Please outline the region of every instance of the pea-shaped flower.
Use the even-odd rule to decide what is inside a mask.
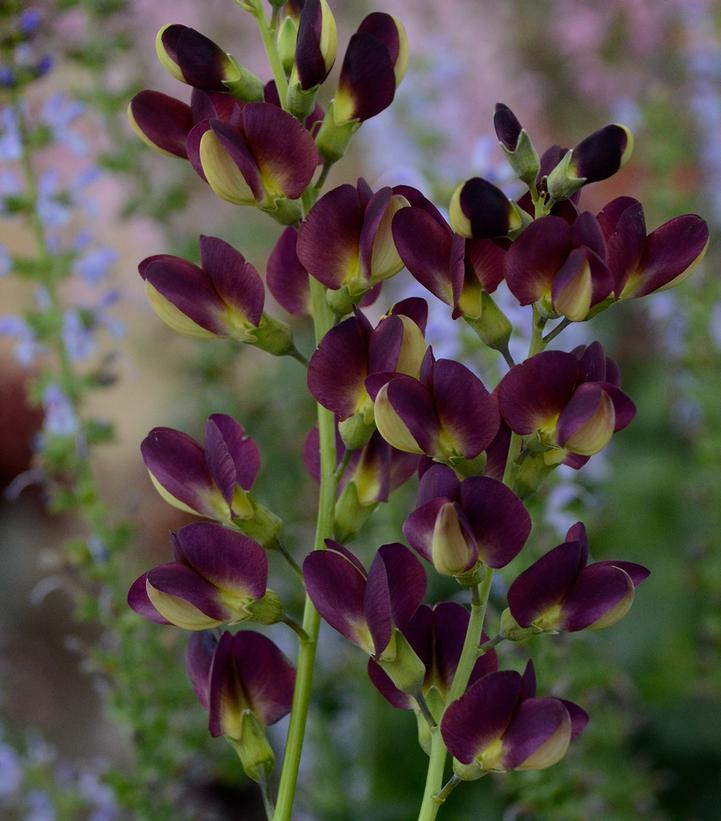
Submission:
[[[375,421],[380,434],[396,449],[410,453],[425,454],[439,461],[470,460],[480,455],[491,443],[498,432],[500,421],[496,400],[486,389],[480,379],[463,365],[455,361],[442,359],[435,361],[430,348],[424,360],[419,379],[404,375],[388,377],[369,377],[367,383],[376,394],[374,406]]]
[[[427,580],[422,565],[405,546],[397,543],[384,545],[379,548],[368,572],[353,553],[339,543],[327,540],[327,549],[312,551],[303,562],[303,573],[307,592],[321,616],[328,624],[367,653],[378,662],[400,690],[409,693],[418,692],[426,672],[422,663],[402,633],[421,603],[426,592]]]
[[[453,193],[449,207],[450,222],[454,231],[463,237],[477,239],[489,239],[503,237],[523,226],[522,212],[516,204],[512,201],[497,187],[483,178],[474,177],[461,184]]]
[[[219,119],[204,120],[197,124],[188,135],[186,146],[189,159],[197,172],[220,198],[235,204],[257,206],[287,224],[297,221],[301,213],[297,203],[287,201],[299,198],[310,182],[318,163],[318,156],[313,139],[304,126],[291,115],[271,103],[260,102],[243,105],[233,122]]]
[[[308,370],[308,386],[311,393],[321,405],[333,411],[341,423],[341,432],[347,445],[353,450],[366,442],[373,431],[373,400],[366,386],[366,381],[370,375],[399,373],[418,376],[426,350],[424,332],[428,307],[423,299],[411,298],[397,303],[374,329],[362,312],[356,309],[354,315],[335,326],[323,338],[310,360]],[[352,429],[356,421],[362,429],[356,437]]]
[[[619,197],[606,205],[598,215],[598,220],[605,235],[608,252],[608,264],[615,278],[615,294],[618,299],[636,298],[674,287],[684,281],[703,258],[708,247],[709,238],[708,225],[701,217],[691,214],[674,217],[647,235],[643,206],[631,197]]]
[[[579,522],[572,526],[566,535],[566,541],[548,552],[515,579],[508,592],[508,601],[511,615],[519,627],[529,628],[534,632],[573,632],[585,629],[599,629],[613,625],[627,614],[634,599],[636,587],[648,577],[649,571],[641,565],[620,561],[602,561],[588,564],[588,542],[584,525]]]
[[[620,388],[620,377],[617,366],[605,355],[599,342],[570,353],[555,351],[543,352],[512,368],[501,381],[498,391],[499,405],[504,420],[513,431],[524,436],[534,435],[546,449],[542,457],[548,466],[564,462],[574,468],[582,466],[590,456],[603,449],[615,433],[625,428],[635,416],[635,405]]]
[[[354,121],[364,121],[378,114],[390,105],[407,68],[408,54],[407,36],[404,27],[396,17],[380,12],[367,15],[349,41],[343,62],[332,109],[335,123],[341,125]]]
[[[297,257],[309,274],[334,291],[344,289],[350,302],[339,312],[344,313],[375,285],[395,275],[404,266],[394,244],[391,227],[394,215],[409,204],[404,187],[395,188],[385,187],[374,193],[363,179],[359,179],[357,185],[344,184],[330,191],[318,200],[298,230]]]
[[[326,0],[306,0],[300,15],[296,43],[294,64],[290,79],[291,85],[297,82],[301,90],[306,92],[318,87],[326,78],[333,66],[336,54],[337,38],[335,19]]]
[[[512,244],[505,258],[505,276],[509,288],[522,305],[536,304],[544,316],[564,316],[573,321],[585,321],[592,309],[614,293],[615,279],[606,264],[606,244],[598,220],[589,212],[583,212],[571,224],[562,217],[550,215],[537,220],[527,227]]]
[[[296,671],[277,646],[267,637],[253,631],[244,630],[233,634],[225,631],[217,642],[211,633],[201,632],[191,635],[186,654],[186,669],[199,700],[209,715],[209,730],[212,737],[225,736],[237,751],[247,775],[255,781],[262,781],[271,775],[274,765],[273,751],[266,737],[264,728],[275,723],[290,712]]]
[[[225,241],[215,237],[201,236],[200,241],[201,266],[196,265],[176,256],[161,254],[146,258],[139,265],[139,272],[146,284],[147,296],[153,310],[170,328],[182,334],[204,338],[230,337],[255,346],[275,355],[284,355],[293,351],[290,329],[282,322],[264,313],[265,289],[258,272],[241,254]]]
[[[442,602],[432,607],[424,604],[420,606],[404,630],[404,634],[425,666],[426,672],[422,687],[422,692],[435,718],[439,719],[446,701],[460,658],[470,616],[469,611],[460,604],[453,602]],[[417,709],[417,704],[409,695],[398,690],[380,666],[371,658],[368,663],[368,673],[371,681],[385,699],[393,706],[400,709]],[[497,657],[494,650],[490,650],[479,657],[473,666],[469,681],[470,685],[487,674],[497,669]],[[485,633],[480,636],[480,645],[489,639]]]
[[[588,721],[586,712],[571,702],[555,698],[537,698],[534,666],[529,662],[523,675],[513,671],[492,672],[474,683],[461,698],[449,705],[441,723],[441,733],[448,749],[455,759],[454,772],[465,780],[473,780],[489,772],[503,772],[511,770],[541,770],[554,765],[564,757],[571,741],[581,733]]]
[[[444,465],[434,465],[424,472],[420,482],[415,509],[404,522],[403,531],[410,545],[423,557],[432,563],[439,574],[457,577],[472,573],[483,564],[500,569],[510,562],[523,548],[531,529],[531,518],[523,504],[511,490],[500,482],[487,476],[476,476],[459,481],[453,470]]]
[[[224,623],[233,624],[248,620],[266,624],[277,622],[283,616],[280,601],[273,591],[267,590],[268,563],[266,553],[258,543],[243,535],[217,524],[198,523],[185,526],[171,536],[175,562],[157,566],[141,576],[131,586],[128,596],[129,606],[141,615],[159,623],[168,623],[184,629],[193,631],[210,629]]]

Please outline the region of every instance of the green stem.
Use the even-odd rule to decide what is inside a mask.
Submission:
[[[252,13],[256,20],[263,44],[273,75],[282,109],[287,110],[287,97],[288,85],[286,75],[277,48],[274,36],[275,30],[274,22],[277,22],[277,10],[274,9],[274,20],[269,24],[261,3],[255,1]]]
[[[424,718],[431,729],[436,728],[436,723],[424,696],[420,689],[415,695],[414,698],[419,708],[421,714]]]
[[[261,792],[264,806],[265,814],[267,821],[271,821],[274,813],[274,807],[269,779],[265,778],[261,778],[258,782]]]
[[[474,665],[477,659],[477,649],[482,631],[493,578],[493,569],[487,568],[486,575],[480,585],[471,586],[472,605],[470,618],[459,662],[448,695],[447,704],[454,703],[466,689]],[[432,730],[431,750],[423,798],[417,821],[434,821],[441,804],[437,796],[442,786],[447,751],[440,730],[440,726]]]
[[[303,575],[301,567],[295,560],[286,547],[282,543],[278,542],[277,547],[278,550],[292,569],[296,576],[303,580]]]
[[[296,678],[290,721],[273,821],[291,821],[291,817],[310,701],[311,690],[320,618],[309,597],[306,595],[302,627],[307,635],[307,640],[301,641],[298,656]],[[332,536],[334,508],[337,484],[335,480],[335,425],[333,413],[318,404],[317,411],[319,432],[321,472],[319,500],[314,549],[325,549],[325,539]],[[334,316],[326,300],[326,288],[314,278],[310,279],[316,345],[333,326]]]
[[[573,322],[567,318],[565,318],[560,322],[543,338],[543,342],[544,346],[551,342],[555,338]]]
[[[436,797],[436,801],[440,804],[444,802],[455,788],[461,783],[461,779],[457,776],[454,773]]]

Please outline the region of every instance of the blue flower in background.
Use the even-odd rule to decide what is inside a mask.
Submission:
[[[78,432],[79,422],[71,403],[67,396],[58,385],[50,384],[45,389],[43,396],[43,405],[45,412],[43,428],[43,434],[48,435],[66,437],[73,436]]]
[[[106,278],[109,274],[111,268],[119,260],[119,255],[113,248],[100,246],[86,251],[77,258],[74,264],[74,273],[80,277],[87,283],[91,285],[96,285]]]
[[[4,277],[10,272],[12,264],[12,260],[10,255],[6,247],[0,244],[0,277]]]
[[[92,331],[78,310],[70,310],[65,315],[62,333],[65,347],[70,358],[74,361],[79,361],[88,357],[95,351],[96,346]]]
[[[19,23],[19,28],[22,33],[28,37],[33,36],[37,31],[42,21],[42,17],[39,11],[32,9],[27,9],[20,14]]]
[[[29,366],[44,349],[37,341],[34,332],[21,317],[13,315],[0,316],[0,337],[4,336],[14,338],[15,342],[13,353],[17,362],[25,367]]]
[[[10,106],[6,106],[0,112],[0,161],[12,162],[16,162],[20,160],[22,155],[22,149],[19,131],[14,111]],[[2,75],[3,71],[9,71],[3,67],[0,67],[0,85],[5,85]]]
[[[67,147],[75,156],[82,157],[88,154],[89,147],[85,139],[72,128],[78,118],[85,113],[85,106],[80,102],[58,92],[53,94],[45,101],[40,114],[41,121],[51,130],[54,141]]]

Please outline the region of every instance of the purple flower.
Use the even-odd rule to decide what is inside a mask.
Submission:
[[[22,155],[22,149],[17,121],[12,107],[6,106],[0,112],[0,160],[8,162],[15,162],[19,161]],[[0,85],[4,84],[1,78],[0,79]]]
[[[555,698],[535,698],[536,685],[534,667],[529,661],[523,675],[513,671],[492,672],[474,683],[461,698],[449,705],[441,723],[441,731],[448,750],[462,766],[454,765],[456,773],[468,781],[489,772],[504,772],[510,770],[540,770],[551,766],[564,757],[571,741],[582,732],[588,721],[588,715],[574,703]]]
[[[72,404],[63,390],[58,385],[50,384],[45,389],[43,393],[43,406],[45,413],[42,432],[43,436],[71,437],[78,433],[79,427],[79,422]]]
[[[172,624],[183,629],[194,631],[210,629],[224,623],[233,624],[248,620],[265,624],[274,623],[281,618],[282,608],[276,594],[267,589],[268,563],[265,551],[254,540],[218,524],[198,523],[188,525],[171,535],[174,557],[174,562],[157,566],[137,579],[128,592],[128,602],[131,608],[144,617],[161,624]]]
[[[439,573],[451,576],[461,576],[475,571],[484,563],[493,568],[500,568],[509,563],[523,548],[531,529],[531,518],[524,506],[511,490],[500,482],[487,476],[468,478],[460,482],[451,468],[444,465],[433,465],[422,475],[415,509],[406,519],[402,530],[410,545],[423,557],[432,563]]]
[[[60,92],[56,92],[47,98],[40,113],[40,119],[51,130],[54,142],[66,147],[77,157],[87,156],[89,148],[85,139],[73,129],[74,124],[85,112],[85,105]]]
[[[0,277],[6,276],[12,270],[12,258],[6,246],[0,243]]]
[[[119,258],[119,254],[115,249],[108,247],[97,247],[85,251],[74,261],[74,272],[90,285],[95,285],[107,277],[112,266],[116,263]]]
[[[7,336],[15,338],[14,356],[19,363],[24,366],[29,366],[44,349],[38,344],[34,332],[21,317],[11,315],[0,316],[0,336]]]
[[[515,622],[523,628],[530,628],[535,632],[577,631],[584,629],[599,629],[613,625],[627,614],[632,604],[636,587],[648,577],[649,571],[641,565],[619,561],[602,561],[588,565],[588,545],[585,527],[579,521],[568,530],[565,542],[547,553],[516,578],[508,592],[509,608]]]

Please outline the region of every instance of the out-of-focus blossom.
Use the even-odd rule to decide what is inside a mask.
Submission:
[[[79,421],[72,404],[65,392],[58,385],[52,384],[46,387],[43,393],[43,406],[45,413],[41,437],[48,436],[69,437],[74,436],[79,432]]]

